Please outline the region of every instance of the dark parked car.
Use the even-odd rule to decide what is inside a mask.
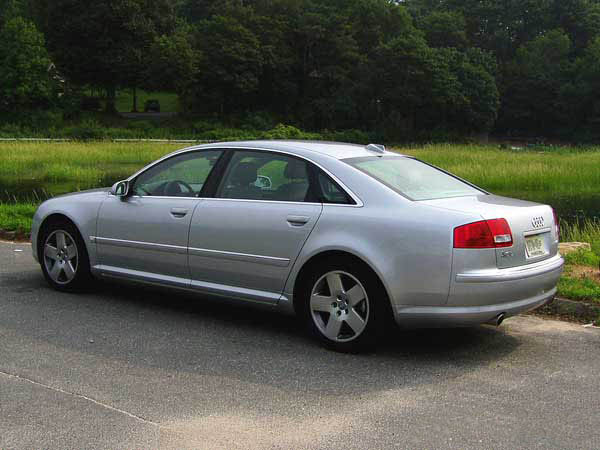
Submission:
[[[160,106],[160,102],[155,99],[151,99],[146,101],[144,108],[144,112],[159,112],[161,111]]]

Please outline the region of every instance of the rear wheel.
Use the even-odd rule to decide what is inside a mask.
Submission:
[[[327,347],[337,351],[354,353],[374,349],[377,337],[384,322],[385,304],[387,296],[377,276],[363,264],[356,264],[337,258],[320,264],[312,270],[303,282],[300,292],[304,317],[311,333]]]
[[[61,291],[74,291],[79,290],[88,285],[91,279],[89,259],[86,247],[76,227],[71,223],[65,220],[58,220],[45,227],[39,240],[40,244],[38,252],[43,273],[48,283],[54,288]]]

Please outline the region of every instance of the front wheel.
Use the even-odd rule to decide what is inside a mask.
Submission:
[[[76,227],[67,221],[58,221],[49,225],[42,233],[39,251],[41,265],[44,276],[49,284],[54,288],[61,291],[75,291],[83,288],[91,281],[91,277],[88,253],[84,243]]]
[[[374,349],[381,326],[384,322],[385,304],[387,296],[377,276],[368,268],[362,265],[336,260],[320,264],[304,281],[301,294],[304,306],[304,316],[311,333],[327,347],[337,351],[354,353]]]

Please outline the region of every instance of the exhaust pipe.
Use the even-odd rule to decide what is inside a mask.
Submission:
[[[505,313],[502,313],[498,315],[495,320],[495,324],[497,327],[501,325],[505,319]]]

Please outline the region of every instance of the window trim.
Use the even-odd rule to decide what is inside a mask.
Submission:
[[[239,150],[244,151],[260,151],[292,156],[303,160],[324,172],[328,176],[356,203],[354,204],[319,203],[299,202],[284,202],[273,200],[219,199],[217,200],[224,200],[252,202],[267,202],[271,204],[275,203],[292,204],[310,204],[327,206],[332,207],[342,207],[363,208],[364,204],[361,199],[338,178],[328,170],[318,163],[302,155],[283,150],[244,146],[229,145],[223,146],[214,145],[202,148],[194,147],[178,150],[159,159],[148,165],[132,175],[126,180],[130,182],[148,170],[166,160],[173,157],[190,152],[199,152],[215,150],[220,150],[224,152],[221,158],[225,163],[223,168],[223,172],[228,165],[233,151]],[[203,199],[211,200],[216,198],[213,191],[211,197],[169,197],[147,196],[136,196],[140,197],[172,199],[188,199],[192,200]],[[339,161],[344,163],[344,160]]]

